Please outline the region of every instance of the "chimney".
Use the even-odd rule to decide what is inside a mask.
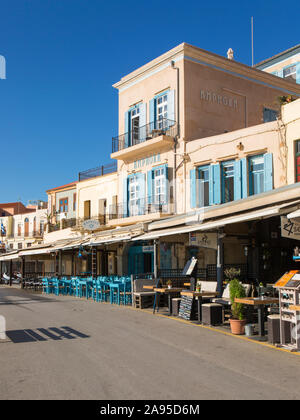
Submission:
[[[227,58],[231,60],[235,59],[234,58],[234,53],[232,49],[233,48],[229,48],[227,52]]]

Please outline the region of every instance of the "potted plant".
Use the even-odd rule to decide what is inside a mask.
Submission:
[[[244,305],[239,303],[235,303],[235,298],[244,298],[246,295],[245,290],[243,286],[236,277],[230,281],[229,289],[230,291],[231,308],[232,316],[230,319],[231,333],[237,335],[243,335],[245,332],[245,328],[246,322],[244,314]]]
[[[172,282],[170,279],[167,281],[167,285],[170,290],[172,287]]]
[[[196,292],[200,293],[201,291],[201,281],[198,280],[196,286]]]

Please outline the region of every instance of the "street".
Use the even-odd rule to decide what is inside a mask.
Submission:
[[[300,399],[300,357],[275,350],[208,330],[129,308],[68,297],[33,294],[26,291],[0,286],[0,314],[6,317],[8,342],[0,342],[0,399],[94,399],[98,400],[123,399],[197,399]]]

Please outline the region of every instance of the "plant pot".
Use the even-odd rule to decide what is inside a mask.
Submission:
[[[242,320],[230,319],[230,323],[231,329],[232,334],[237,335],[243,335],[245,334],[245,330],[246,320]]]

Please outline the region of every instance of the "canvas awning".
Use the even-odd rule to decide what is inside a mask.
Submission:
[[[5,255],[1,255],[0,257],[0,261],[7,261],[14,260],[19,258],[18,252],[14,252],[14,253],[7,254]]]
[[[287,218],[291,219],[300,217],[300,209],[299,209],[295,211],[288,214],[287,213]]]
[[[132,236],[130,235],[122,235],[124,236],[105,238],[96,238],[92,239],[89,243],[89,245],[94,246],[104,244],[108,244],[120,242],[132,239]]]
[[[287,203],[258,210],[254,211],[247,212],[234,216],[221,218],[217,220],[203,223],[197,223],[178,227],[178,228],[163,229],[155,231],[150,232],[132,239],[133,241],[142,240],[148,240],[157,239],[161,237],[199,231],[206,231],[211,230],[222,227],[232,224],[245,222],[253,220],[263,219],[282,214],[286,214],[287,210],[283,210],[287,207],[291,207],[300,204],[299,200],[291,203]]]

